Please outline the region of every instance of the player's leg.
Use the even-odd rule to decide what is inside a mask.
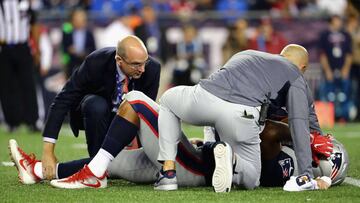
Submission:
[[[106,187],[106,177],[104,174],[109,164],[114,158],[135,136],[138,129],[139,123],[139,116],[135,113],[133,108],[128,101],[124,101],[121,106],[110,127],[106,137],[100,150],[89,164],[89,166],[85,166],[82,170],[70,177],[64,179],[51,181],[51,184],[56,187],[67,188],[72,188],[95,187],[95,185],[91,184],[87,184],[84,186],[83,182],[91,182],[95,181],[100,182],[100,186],[96,185],[96,187]],[[148,144],[150,139],[148,138],[142,142]],[[157,122],[156,125],[151,125],[150,124],[151,128],[157,127]],[[154,144],[152,144],[147,148],[153,148]],[[151,119],[156,122],[158,119]],[[147,121],[152,120],[148,119]]]
[[[157,160],[159,150],[158,116],[159,105],[141,92],[135,91],[131,91],[124,97],[131,105],[136,112],[140,119],[140,128],[138,132],[139,138],[145,152],[147,156],[158,169],[162,168],[161,165]],[[205,184],[205,174],[209,173],[203,161],[201,152],[197,151],[188,140],[185,135],[181,132],[180,141],[178,144],[178,150],[176,159],[176,163],[178,178],[178,184],[186,186],[196,186]]]
[[[136,183],[154,183],[156,179],[156,175],[158,172],[158,166],[157,168],[146,155],[143,148],[127,150],[122,150],[115,158],[110,164],[107,170],[110,178],[120,178]]]
[[[50,184],[55,187],[72,189],[75,188],[82,188],[86,187],[99,188],[103,188],[107,186],[106,171],[110,163],[119,152],[132,141],[135,137],[138,130],[139,120],[135,113],[128,113],[134,111],[131,106],[128,102],[124,101],[121,105],[117,113],[113,119],[106,136],[103,142],[101,149],[97,153],[90,163],[78,172],[71,176],[70,177],[57,180],[52,180]]]

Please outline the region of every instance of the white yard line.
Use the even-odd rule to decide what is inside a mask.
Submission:
[[[6,166],[11,167],[15,165],[14,162],[4,161],[0,163],[3,165],[1,166]]]
[[[360,187],[360,180],[355,178],[347,177],[346,177],[344,181],[345,183],[355,186]]]
[[[338,133],[334,134],[335,138],[360,138],[360,132],[356,131],[348,131],[346,132]],[[331,132],[330,130],[329,132]]]

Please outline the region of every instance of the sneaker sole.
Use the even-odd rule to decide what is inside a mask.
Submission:
[[[220,143],[215,146],[214,150],[215,168],[212,179],[212,185],[214,189],[215,192],[230,192],[231,188],[233,172],[232,161],[232,151],[230,147],[226,146],[226,144],[224,143]]]
[[[178,185],[176,184],[172,184],[168,185],[161,185],[153,188],[156,190],[167,191],[177,190],[178,189]]]
[[[34,184],[37,182],[33,180],[33,178],[28,175],[27,172],[22,169],[18,162],[15,154],[17,153],[18,145],[16,141],[17,140],[12,139],[8,141],[10,142],[9,143],[8,148],[10,153],[9,154],[11,159],[15,164],[15,166],[18,172],[18,176],[19,182],[21,182],[23,184]]]
[[[89,188],[92,189],[100,189],[107,188],[107,178],[104,182],[104,180],[98,180],[98,181],[100,184],[100,186],[93,186],[79,183],[73,184],[67,184],[56,182],[60,180],[52,180],[50,181],[50,185],[55,188],[64,189],[75,189],[73,190]]]

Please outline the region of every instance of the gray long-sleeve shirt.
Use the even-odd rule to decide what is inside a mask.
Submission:
[[[308,174],[313,177],[312,168],[312,160],[310,144],[310,128],[321,133],[316,114],[315,114],[312,95],[307,83],[299,69],[293,64],[285,58],[281,56],[252,50],[247,50],[236,54],[218,71],[214,73],[208,78],[200,81],[200,86],[216,96],[229,102],[252,106],[260,106],[270,92],[270,99],[273,104],[280,107],[286,107],[288,112],[289,124],[299,168],[299,174]]]

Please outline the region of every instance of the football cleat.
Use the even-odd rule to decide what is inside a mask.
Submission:
[[[24,184],[34,184],[41,181],[39,177],[35,175],[34,170],[35,164],[40,161],[36,159],[35,155],[33,154],[28,155],[19,147],[15,139],[10,139],[9,141],[9,145],[8,147],[10,151],[10,156],[16,167],[18,171],[18,177],[20,182]]]
[[[212,178],[212,185],[214,189],[215,192],[230,192],[232,183],[233,173],[233,153],[231,148],[229,144],[222,142],[218,142],[214,148],[215,169]]]
[[[173,190],[177,190],[178,188],[177,180],[176,175],[176,171],[174,170],[170,170],[164,171],[161,169],[158,174],[157,173],[158,178],[154,184],[154,189],[157,190],[169,191]]]
[[[49,183],[53,186],[57,188],[71,189],[92,188],[106,188],[107,186],[107,173],[106,173],[101,177],[96,177],[91,171],[87,165],[85,165],[81,170],[74,174],[66,178],[61,179],[53,180]]]
[[[290,180],[287,181],[283,188],[283,190],[293,192],[303,191],[310,190],[315,190],[319,189],[318,184],[317,186],[317,181],[311,178],[307,175],[302,175],[300,176],[296,176],[298,177],[292,176],[291,175]],[[331,183],[331,179],[328,177],[324,176],[320,178],[328,184],[328,187],[330,187]]]

